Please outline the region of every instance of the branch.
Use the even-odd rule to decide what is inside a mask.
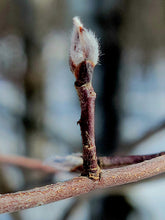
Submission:
[[[58,172],[56,168],[46,165],[41,161],[37,159],[34,159],[21,156],[17,156],[13,155],[14,156],[6,155],[1,155],[0,153],[0,163],[5,164],[15,165],[16,166],[28,169],[37,170],[49,173],[54,173]]]
[[[83,201],[82,199],[77,198],[76,200],[75,198],[75,202],[74,200],[70,207],[66,210],[62,218],[60,219],[63,220],[71,219],[71,218],[74,213],[74,211],[75,213],[77,209],[82,205]]]
[[[139,138],[131,143],[127,144],[121,144],[121,146],[119,146],[120,151],[122,149],[124,149],[124,151],[128,151],[133,148],[147,140],[154,135],[159,132],[165,129],[165,120],[161,121],[158,125],[152,127],[145,133]]]
[[[5,177],[5,172],[3,172],[3,168],[2,170],[0,166],[0,193],[4,194],[8,192],[11,192],[12,190],[9,185],[8,182]],[[21,218],[20,213],[16,212],[18,213],[11,213],[11,216],[12,220],[21,220]]]
[[[71,44],[70,55],[70,68],[74,75],[76,79],[75,86],[77,93],[79,97],[81,109],[81,117],[77,124],[81,124],[80,125],[83,147],[83,170],[82,175],[90,178],[95,180],[99,179],[100,173],[100,169],[97,163],[96,149],[95,142],[94,120],[95,108],[95,104],[96,94],[92,86],[92,80],[93,72],[94,68],[97,63],[98,59],[98,42],[93,33],[85,28],[81,22],[78,17],[74,17],[73,20],[74,26]]]
[[[52,162],[50,166],[37,159],[34,159],[21,156],[9,155],[4,155],[0,154],[0,164],[7,164],[17,166],[21,168],[25,168],[28,169],[41,171],[47,173],[56,173],[61,171],[76,172],[82,172],[83,168],[81,164],[77,166],[74,162],[72,155],[66,156],[66,157],[62,157],[63,160],[59,160],[59,157],[57,157],[57,162],[55,161]],[[101,169],[117,168],[118,167],[134,164],[142,162],[146,160],[149,160],[160,156],[165,155],[165,152],[160,152],[160,153],[144,155],[138,155],[118,156],[98,157],[98,163]],[[79,162],[82,160],[79,160],[82,157],[78,154],[77,156]],[[67,159],[67,168],[65,162],[65,158]],[[74,157],[76,157],[76,154],[73,154]],[[72,161],[68,161],[67,157],[68,158]],[[58,166],[57,164],[58,161]],[[66,166],[66,171],[65,169]]]
[[[104,157],[100,157],[98,158],[98,162],[99,166],[103,169],[106,169],[111,168],[124,166],[128,165],[135,164],[148,160],[164,155],[165,155],[165,152],[160,152],[160,153],[144,155],[136,155],[120,156],[114,156]]]
[[[38,206],[46,204],[64,199],[73,197],[81,195],[97,189],[102,189],[104,188],[117,186],[129,183],[135,182],[151,177],[165,172],[165,155],[158,157],[141,163],[123,167],[106,170],[102,171],[100,180],[94,181],[86,177],[77,177],[65,182],[49,185],[43,187],[35,188],[31,190],[20,192],[2,195],[0,197],[0,213],[11,212],[17,211]]]

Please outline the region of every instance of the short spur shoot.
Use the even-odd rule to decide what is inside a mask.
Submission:
[[[81,132],[83,147],[83,170],[82,175],[87,176],[92,179],[98,180],[100,176],[100,169],[97,162],[96,150],[95,141],[94,120],[95,112],[95,104],[96,94],[92,86],[92,80],[93,72],[94,68],[98,61],[99,53],[99,47],[98,42],[94,34],[89,30],[83,27],[83,25],[78,17],[73,17],[73,24],[74,24],[71,42],[70,55],[70,68],[76,78],[75,85],[76,90],[79,97],[81,108],[81,117],[77,124],[80,124]]]

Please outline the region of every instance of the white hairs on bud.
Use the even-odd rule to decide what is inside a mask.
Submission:
[[[72,36],[71,41],[70,56],[72,61],[76,66],[82,62],[86,60],[90,61],[95,65],[97,64],[99,57],[99,46],[98,41],[93,32],[83,27],[83,25],[80,20],[79,17],[74,17],[73,20],[73,24],[74,24]]]

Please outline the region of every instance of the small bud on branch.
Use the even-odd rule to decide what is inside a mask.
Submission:
[[[94,120],[95,103],[96,95],[92,86],[92,78],[94,67],[97,64],[99,55],[99,49],[98,42],[94,34],[90,31],[83,27],[83,25],[78,17],[74,17],[73,20],[74,27],[71,41],[70,58],[70,69],[74,74],[76,79],[75,86],[77,93],[79,97],[81,108],[81,117],[77,124],[80,124],[83,146],[83,170],[82,175],[87,176],[92,179],[97,180],[100,176],[100,169],[97,162],[96,149],[95,143]]]
[[[83,27],[83,25],[78,17],[74,17],[73,20],[73,24],[74,24],[72,36],[71,41],[70,55],[71,67],[71,71],[74,72],[74,69],[78,67],[78,65],[84,61],[88,61],[92,63],[92,66],[95,66],[97,64],[99,57],[99,46],[98,41],[93,32]]]

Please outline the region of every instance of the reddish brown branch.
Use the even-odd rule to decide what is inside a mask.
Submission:
[[[165,155],[165,152],[160,152],[160,153],[144,155],[136,155],[120,156],[115,156],[103,157],[99,157],[98,159],[98,163],[102,169],[106,169],[111,168],[123,166],[134,164],[142,162],[146,160],[149,160],[160,156]]]
[[[34,159],[21,156],[2,155],[0,155],[0,163],[4,164],[8,164],[17,166],[28,169],[37,170],[49,173],[53,173],[58,172],[56,168],[46,165],[41,161],[37,159]]]
[[[96,181],[92,181],[92,180],[86,177],[78,177],[68,181],[61,183],[49,185],[42,187],[26,191],[8,194],[2,195],[0,197],[0,213],[11,212],[17,211],[42,205],[83,194],[84,194],[96,189],[103,189],[103,188],[116,186],[139,181],[148,178],[165,172],[165,155],[158,157],[141,163],[123,167],[106,170],[102,171],[100,180]]]
[[[81,108],[81,117],[78,123],[80,124],[82,140],[83,144],[83,170],[82,175],[87,176],[90,178],[95,179],[99,179],[99,175],[100,169],[98,166],[97,161],[96,151],[95,140],[94,123],[94,119],[95,103],[96,95],[91,84],[92,77],[93,71],[93,67],[91,63],[86,61],[83,61],[78,67],[75,71],[76,79],[75,86],[79,97]]]
[[[78,123],[80,126],[83,145],[83,170],[82,175],[90,178],[95,180],[99,179],[100,173],[100,169],[97,163],[96,149],[95,142],[94,122],[95,104],[96,95],[92,86],[92,78],[94,67],[97,63],[99,54],[98,50],[98,42],[94,34],[83,27],[83,25],[78,17],[74,17],[73,20],[74,26],[71,43],[70,56],[70,70],[74,73],[76,80],[75,85],[80,102],[81,110],[81,117]]]

